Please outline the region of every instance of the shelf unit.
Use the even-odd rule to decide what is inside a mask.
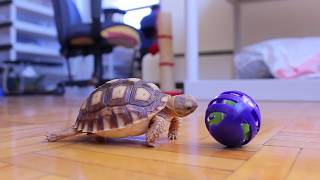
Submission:
[[[4,61],[19,61],[23,60],[42,61],[50,61],[62,63],[62,58],[59,53],[59,44],[57,41],[57,34],[54,21],[54,14],[51,5],[51,1],[45,0],[6,0],[0,2],[0,63]]]
[[[60,46],[57,40],[57,34],[54,19],[54,15],[51,1],[47,0],[0,0],[0,67],[4,67],[2,72],[0,75],[1,79],[0,89],[3,89],[5,93],[11,94],[18,93],[29,93],[27,84],[30,83],[30,76],[34,81],[40,79],[43,86],[46,90],[56,87],[62,81],[66,79],[66,72],[63,59],[59,52]],[[12,83],[19,83],[18,88],[12,89]],[[30,75],[25,75],[27,71]],[[10,82],[13,78],[15,82]],[[7,87],[11,84],[9,88]]]

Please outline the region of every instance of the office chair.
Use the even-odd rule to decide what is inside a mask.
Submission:
[[[111,53],[115,46],[123,46],[129,48],[135,48],[139,47],[140,41],[140,35],[138,31],[132,27],[121,23],[105,22],[101,22],[101,15],[102,11],[101,6],[101,0],[91,0],[91,13],[92,23],[83,23],[79,12],[76,6],[72,0],[52,0],[54,12],[54,16],[58,34],[58,39],[61,45],[60,52],[66,59],[68,72],[69,81],[64,84],[73,86],[72,85],[80,86],[93,85],[98,86],[103,84],[103,70],[102,55],[105,53]],[[91,55],[90,54],[94,55],[94,69],[92,79],[87,81],[74,81],[71,74],[71,69],[69,61],[70,57]]]

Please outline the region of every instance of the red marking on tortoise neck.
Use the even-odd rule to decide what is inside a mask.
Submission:
[[[173,96],[179,95],[184,93],[183,92],[178,90],[174,90],[176,91],[162,91],[163,93]]]

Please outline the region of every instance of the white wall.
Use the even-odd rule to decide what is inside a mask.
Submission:
[[[224,0],[198,0],[199,24],[199,45],[200,51],[207,51],[214,50],[229,49],[233,47],[233,27],[232,6]],[[180,53],[184,52],[184,47],[185,41],[184,37],[185,17],[185,7],[184,0],[162,0],[162,7],[163,11],[172,12],[173,22],[174,53]]]
[[[232,60],[232,56],[230,55],[223,55],[219,56],[203,56],[199,58],[200,63],[199,64],[199,79],[203,80],[216,79],[231,79],[232,77],[233,72],[232,67],[233,65]],[[176,81],[180,82],[184,81],[186,76],[185,73],[185,62],[184,58],[175,58],[176,65],[174,70],[175,76]]]
[[[242,15],[241,18],[241,29],[243,40],[243,45],[246,45],[270,38],[287,37],[316,36],[320,36],[320,0],[271,0],[269,1],[252,2],[242,3],[241,6]]]
[[[220,50],[233,49],[233,23],[232,6],[227,2],[223,0],[198,0],[199,24],[199,52]],[[173,35],[174,53],[185,53],[185,5],[184,0],[161,0],[161,7],[163,11],[171,12],[173,19]],[[199,66],[200,70],[199,79],[229,79],[232,75],[232,62],[231,64],[232,56],[230,55],[224,55],[222,56],[208,56],[200,57],[199,62],[200,60]],[[181,81],[185,79],[184,58],[176,58],[175,60],[177,65],[175,69],[176,80]]]

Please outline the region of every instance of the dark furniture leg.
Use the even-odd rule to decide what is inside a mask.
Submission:
[[[103,83],[102,81],[103,77],[103,71],[102,54],[99,52],[98,52],[94,54],[94,65],[93,80],[95,81],[96,87],[97,87]]]
[[[69,81],[73,81],[73,78],[71,72],[71,68],[69,59],[67,57],[66,61],[67,65],[68,77]]]

